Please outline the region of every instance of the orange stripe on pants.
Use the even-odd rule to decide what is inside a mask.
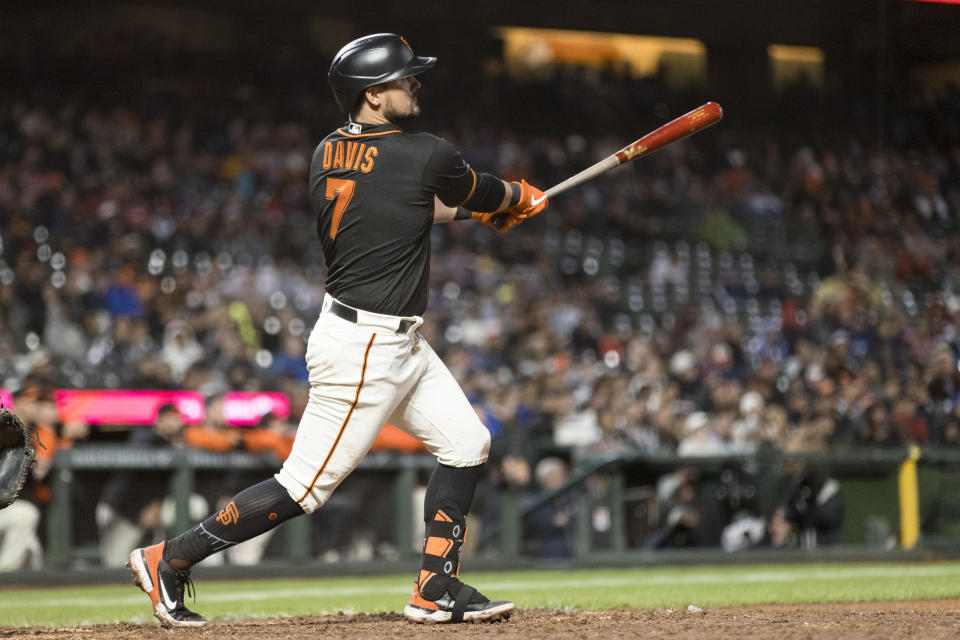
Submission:
[[[376,334],[372,334],[365,351],[364,356],[360,379],[356,392],[355,398],[348,411],[342,424],[335,440],[326,458],[314,477],[307,490],[297,501],[298,503],[303,501],[310,493],[329,462],[333,454],[358,403],[360,392],[363,386],[369,353],[375,338]]]

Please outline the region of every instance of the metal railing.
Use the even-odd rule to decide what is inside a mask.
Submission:
[[[78,447],[58,451],[55,458],[51,486],[52,492],[46,535],[46,563],[49,568],[67,568],[73,556],[72,524],[73,520],[72,486],[78,473],[122,470],[167,471],[171,473],[169,491],[175,506],[173,529],[178,532],[186,530],[192,523],[190,516],[190,497],[196,486],[196,473],[204,471],[261,471],[268,473],[278,470],[279,464],[274,460],[241,452],[215,453],[189,449],[149,449],[119,445],[115,446]],[[418,471],[432,469],[435,463],[432,456],[383,452],[375,452],[365,455],[358,467],[359,472],[392,472],[392,488],[396,510],[394,517],[394,543],[399,550],[413,549],[413,513],[411,507]],[[293,562],[308,558],[310,545],[310,519],[296,518],[284,524],[286,556]]]
[[[671,453],[636,452],[602,456],[585,455],[578,458],[568,478],[560,488],[520,505],[518,490],[506,488],[501,498],[501,516],[499,522],[483,531],[482,538],[485,543],[497,542],[502,554],[513,557],[519,553],[524,521],[555,500],[568,494],[574,494],[576,516],[574,554],[577,559],[584,559],[598,552],[592,545],[588,498],[583,486],[593,474],[604,474],[608,481],[606,494],[610,519],[609,551],[620,555],[629,551],[625,507],[628,490],[628,476],[640,469],[649,476],[658,476],[690,465],[707,474],[718,474],[724,469],[748,470],[757,489],[756,510],[768,514],[782,501],[785,487],[792,474],[788,467],[800,464],[825,470],[838,479],[852,495],[846,507],[844,544],[861,545],[865,544],[854,532],[875,512],[900,515],[902,496],[898,490],[898,475],[905,463],[915,454],[920,477],[914,501],[919,503],[926,540],[954,546],[960,546],[960,520],[960,495],[956,495],[956,480],[960,478],[960,450],[903,447],[892,449],[844,449],[821,453],[785,453],[773,450],[755,453],[704,457],[681,457]],[[937,535],[933,528],[945,524],[952,528],[948,534]]]
[[[902,497],[898,492],[898,475],[911,454],[907,448],[895,449],[854,449],[815,454],[788,454],[772,450],[748,455],[734,455],[693,458],[642,452],[603,456],[580,456],[563,485],[550,493],[532,498],[509,486],[499,493],[499,521],[481,530],[480,543],[495,546],[501,559],[521,557],[524,521],[553,501],[571,495],[574,507],[572,555],[579,561],[605,556],[623,557],[637,550],[628,536],[628,497],[637,490],[638,473],[642,484],[684,466],[694,466],[706,477],[715,477],[727,468],[747,473],[757,491],[755,502],[758,511],[769,513],[783,498],[783,490],[796,463],[822,468],[838,479],[848,494],[843,543],[864,546],[859,527],[872,515],[880,513],[890,520],[898,520]],[[175,503],[174,530],[183,531],[191,525],[189,506],[198,473],[218,470],[271,472],[279,467],[276,461],[244,453],[211,453],[195,450],[141,449],[124,446],[91,446],[62,450],[56,455],[47,532],[47,567],[56,569],[69,568],[75,551],[71,535],[73,519],[72,486],[78,474],[116,470],[170,471],[169,494]],[[923,526],[921,544],[938,538],[960,546],[960,515],[960,498],[955,491],[960,474],[960,451],[925,448],[918,451],[917,501]],[[419,474],[433,468],[435,459],[427,455],[373,452],[362,459],[358,472],[388,472],[394,513],[383,515],[393,517],[393,544],[403,557],[412,557],[414,546],[413,497]],[[585,485],[596,473],[605,477],[605,500],[609,510],[609,532],[602,549],[592,540],[591,503]],[[284,525],[285,555],[289,562],[302,563],[310,558],[310,518],[295,518]]]

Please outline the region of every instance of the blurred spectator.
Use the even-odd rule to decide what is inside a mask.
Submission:
[[[267,412],[255,427],[242,430],[241,435],[244,449],[251,453],[269,453],[275,462],[282,462],[287,458],[291,450],[296,433],[296,429],[290,425],[287,420],[272,412]]]
[[[727,452],[725,444],[712,427],[708,415],[704,412],[693,412],[684,420],[683,437],[677,448],[677,455],[682,456],[699,456],[722,455]]]
[[[732,450],[740,452],[749,452],[756,448],[753,445],[764,437],[763,421],[763,414],[765,406],[765,401],[760,393],[751,390],[741,396],[739,403],[739,417],[732,426]]]
[[[201,424],[186,426],[183,433],[184,442],[188,446],[215,452],[227,452],[242,447],[244,443],[240,432],[229,425],[224,415],[224,399],[222,395],[215,395],[207,398],[204,409],[204,419]]]
[[[838,481],[825,475],[822,470],[811,468],[796,472],[783,507],[779,508],[772,517],[769,529],[772,547],[780,547],[789,545],[798,546],[803,549],[809,549],[836,544],[841,541],[843,524],[844,502]]]
[[[663,288],[667,283],[675,287],[686,285],[686,274],[680,264],[678,255],[668,249],[666,243],[661,241],[655,245],[654,257],[649,269],[649,283],[654,288]]]
[[[162,351],[163,363],[170,367],[171,375],[174,382],[182,382],[187,371],[192,365],[204,358],[205,351],[196,340],[192,329],[187,323],[181,320],[173,320],[165,327]]]
[[[716,500],[709,492],[702,489],[699,482],[700,471],[693,467],[684,467],[673,473],[662,476],[657,483],[657,495],[660,506],[661,520],[657,528],[646,541],[645,546],[650,549],[673,547],[708,547],[719,546],[724,520],[722,510]]]
[[[102,565],[109,567],[120,567],[126,562],[129,552],[139,544],[144,536],[163,526],[173,524],[162,522],[163,504],[169,492],[169,472],[163,471],[129,470],[119,470],[111,473],[96,508],[96,521],[98,529]],[[178,409],[175,404],[166,404],[159,408],[156,420],[150,428],[133,428],[126,442],[132,447],[154,450],[161,448],[183,448],[187,446],[184,436],[185,425]],[[191,513],[203,518],[207,510],[207,503],[197,495],[191,497]]]
[[[302,338],[288,334],[283,337],[282,347],[274,358],[272,370],[275,376],[285,376],[306,383],[308,379],[308,375],[305,362],[306,344]]]
[[[542,559],[551,559],[570,558],[572,554],[571,537],[572,533],[573,501],[569,493],[551,500],[539,508],[529,512],[524,521],[524,540],[532,546],[534,555]],[[538,490],[529,497],[529,501],[539,500],[561,488],[567,480],[567,465],[561,458],[549,457],[537,462],[534,472]]]
[[[884,401],[873,404],[867,411],[862,422],[859,427],[856,436],[858,444],[865,445],[887,447],[897,447],[903,443],[901,432],[891,413],[888,403]]]

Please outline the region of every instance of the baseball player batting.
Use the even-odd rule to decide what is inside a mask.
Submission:
[[[502,232],[547,208],[547,196],[524,181],[510,183],[470,168],[448,142],[433,135],[405,133],[402,123],[419,115],[417,75],[433,67],[436,58],[416,56],[402,36],[379,33],[354,40],[341,49],[330,66],[328,78],[337,102],[350,120],[319,143],[313,156],[308,184],[327,269],[324,305],[309,339],[306,358],[311,388],[308,402],[291,453],[276,475],[237,494],[222,510],[177,537],[130,553],[128,564],[136,584],[150,596],[155,615],[165,627],[204,625],[204,618],[184,606],[184,591],[191,586],[190,567],[208,556],[263,533],[292,518],[319,509],[364,456],[387,421],[422,441],[438,461],[426,489],[424,512],[427,525],[421,567],[403,615],[413,622],[455,622],[495,620],[509,617],[515,606],[510,601],[492,601],[459,580],[460,550],[466,536],[466,518],[489,447],[490,436],[449,371],[419,332],[427,304],[431,224],[473,218]],[[495,213],[506,213],[506,223],[493,223]]]

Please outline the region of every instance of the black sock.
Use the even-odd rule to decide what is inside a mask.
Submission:
[[[243,490],[229,501],[224,508],[195,527],[168,541],[164,547],[163,558],[179,569],[186,569],[216,552],[236,545],[263,533],[296,516],[305,514],[303,509],[273,477]]]
[[[483,464],[472,467],[453,467],[438,463],[432,473],[426,489],[424,504],[424,518],[426,522],[430,522],[442,502],[452,501],[458,505],[465,518],[472,502],[476,486],[483,469]]]

